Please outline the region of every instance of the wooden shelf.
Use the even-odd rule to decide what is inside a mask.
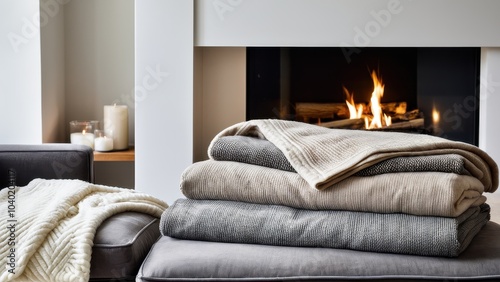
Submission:
[[[100,152],[94,151],[94,161],[134,161],[135,159],[135,151],[133,147],[132,147],[127,150],[119,151],[104,152]]]

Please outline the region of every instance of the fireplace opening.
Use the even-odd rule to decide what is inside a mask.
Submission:
[[[333,128],[339,128],[406,131],[430,134],[478,145],[480,47],[377,47],[355,48],[329,47],[247,47],[247,76],[246,119],[275,118],[302,121]],[[347,102],[352,102],[354,110],[358,112],[358,117],[353,117]],[[379,107],[375,106],[374,96],[378,96]],[[381,122],[374,122],[380,116]]]

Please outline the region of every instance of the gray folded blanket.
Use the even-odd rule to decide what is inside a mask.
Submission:
[[[388,173],[366,177],[352,176],[338,183],[334,184],[328,189],[320,190],[312,188],[301,176],[296,173],[238,162],[208,160],[192,164],[186,168],[181,177],[180,187],[182,192],[187,198],[204,200],[223,200],[240,201],[253,203],[281,205],[305,209],[330,209],[387,213],[406,213],[410,214],[454,217],[459,215],[472,206],[477,206],[485,202],[486,198],[482,195],[484,191],[484,185],[476,178],[471,176],[452,173],[432,172],[412,172]]]
[[[225,136],[215,140],[210,149],[210,154],[214,160],[225,161],[233,161],[251,164],[293,172],[295,171],[281,150],[268,140],[245,136],[238,136]],[[409,156],[405,157],[395,157],[372,165],[354,174],[354,176],[371,176],[385,173],[402,172],[418,172],[429,171],[444,172],[460,174],[469,174],[465,168],[466,159],[460,155],[454,154],[445,154],[443,155]]]
[[[385,214],[329,210],[323,211],[304,210],[276,205],[264,205],[231,201],[222,201],[179,199],[162,214],[160,225],[162,235],[182,239],[289,246],[320,247],[351,249],[356,250],[433,256],[456,257],[468,246],[472,239],[489,220],[489,207],[486,203],[479,207],[471,208],[456,218],[421,216],[402,214]]]
[[[210,149],[210,154],[214,160],[227,161],[233,161],[251,164],[288,171],[296,172],[282,152],[272,143],[265,139],[260,139],[252,137],[242,136],[225,136],[215,140]]]

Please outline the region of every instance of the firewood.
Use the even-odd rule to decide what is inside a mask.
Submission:
[[[349,118],[349,112],[346,103],[296,103],[295,108],[295,112],[298,120],[302,120],[307,122],[311,119],[323,119],[344,118],[342,119]]]
[[[381,103],[381,105],[382,111],[388,115],[394,116],[392,115],[398,115],[405,114],[407,110],[407,103],[405,102],[392,102],[390,103]]]
[[[341,119],[343,120],[338,120],[326,122],[319,123],[318,125],[325,127],[332,128],[354,129],[362,129],[365,127],[365,123],[364,119]]]
[[[389,126],[387,127],[379,128],[376,130],[386,130],[388,131],[396,129],[407,129],[424,128],[424,118],[417,118],[412,120],[393,123]]]
[[[346,103],[296,103],[295,108],[296,115],[298,120],[307,122],[318,119],[346,119],[350,118],[350,114]],[[403,115],[406,113],[407,103],[405,102],[392,102],[388,103],[381,103],[381,107],[384,113],[391,116],[398,115]],[[365,114],[368,114],[369,108],[365,103]]]
[[[413,120],[414,119],[421,118],[422,116],[419,110],[417,109],[407,112],[403,114],[398,114],[394,115],[391,117],[394,122],[403,121]]]

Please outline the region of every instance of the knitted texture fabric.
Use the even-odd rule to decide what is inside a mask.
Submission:
[[[296,172],[290,164],[282,152],[273,144],[267,140],[243,136],[225,136],[215,141],[211,149],[211,155],[214,160],[227,161],[232,161],[258,165],[287,171]]]
[[[211,152],[213,147],[217,140],[225,136],[248,136],[267,140],[274,144],[285,156],[293,168],[312,187],[319,189],[325,189],[372,165],[394,157],[456,154],[461,156],[467,160],[465,169],[484,184],[485,192],[494,192],[498,186],[498,167],[494,160],[486,153],[475,146],[465,143],[428,135],[391,132],[334,129],[298,122],[272,119],[270,120],[252,120],[236,124],[225,129],[215,136],[208,148],[209,157],[213,159]]]
[[[295,170],[288,161],[284,154],[273,144],[267,140],[252,137],[242,136],[226,136],[216,139],[211,147],[211,155],[214,160],[225,161],[233,161],[251,164],[288,171],[295,172]],[[468,174],[465,165],[466,159],[458,155],[448,154],[446,155],[412,156],[406,157],[397,157],[376,163],[354,174],[356,176],[369,176],[395,172],[421,172],[425,171],[444,172],[460,174]]]
[[[9,201],[12,197],[11,190],[6,188],[0,191],[0,220],[5,223],[13,224],[9,232],[1,231],[0,236],[0,241],[5,243],[0,246],[0,265],[11,267],[1,271],[0,281],[88,281],[89,277],[92,246],[96,230],[103,221],[110,216],[125,211],[137,211],[160,217],[167,206],[164,202],[153,197],[132,190],[93,184],[77,180],[49,180],[35,179],[26,186],[15,188],[15,208],[11,214],[7,213]],[[14,238],[15,245],[7,244],[9,238]],[[16,257],[6,258],[13,253]]]
[[[452,154],[445,154],[443,155],[415,156],[409,157],[397,157],[386,160],[366,168],[353,175],[358,176],[371,176],[385,173],[402,172],[424,172],[429,171],[460,174],[469,174],[465,167],[466,159],[458,155]]]
[[[386,214],[329,210],[325,211],[305,210],[276,205],[265,205],[228,201],[179,199],[163,213],[160,223],[160,229],[163,235],[181,239],[201,240],[223,242],[312,247],[323,247],[431,256],[456,257],[468,246],[472,239],[488,221],[490,216],[488,204],[484,204],[479,207],[471,208],[456,218],[425,216],[418,216],[403,214]]]
[[[297,173],[290,172],[237,162],[208,160],[192,164],[186,168],[181,177],[181,191],[187,198],[196,199],[227,200],[264,204],[271,204],[288,206],[298,208],[320,210],[329,209],[389,213],[405,213],[418,215],[457,216],[470,207],[477,206],[485,202],[486,198],[482,195],[484,191],[484,185],[477,179],[471,176],[439,172],[419,172],[389,173],[367,177],[352,176],[323,190],[314,189]]]

